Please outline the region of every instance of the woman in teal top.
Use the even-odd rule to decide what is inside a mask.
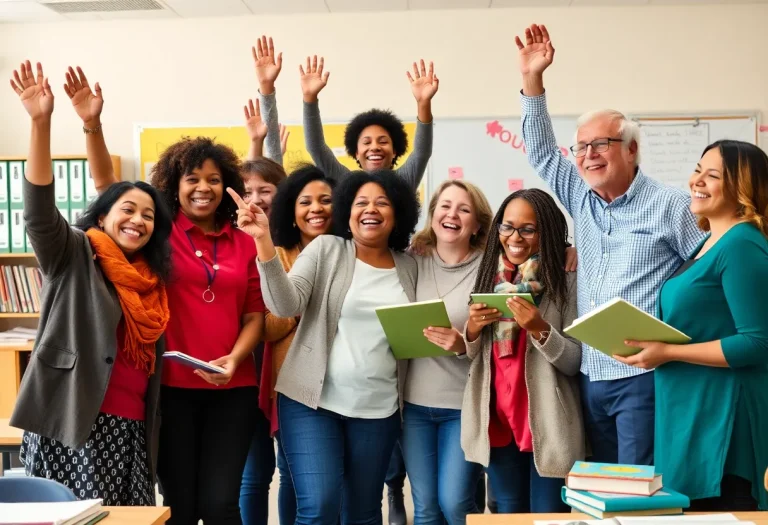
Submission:
[[[762,489],[763,473],[768,465],[768,304],[765,296],[768,285],[768,156],[756,146],[744,142],[720,141],[708,146],[690,179],[691,211],[698,216],[700,228],[710,233],[689,259],[661,288],[658,304],[658,318],[692,337],[689,345],[672,345],[656,342],[627,342],[642,349],[638,354],[617,360],[643,368],[655,368],[656,408],[655,443],[655,464],[657,472],[662,473],[664,485],[688,495],[692,501],[691,510],[724,511],[768,510],[768,495]]]

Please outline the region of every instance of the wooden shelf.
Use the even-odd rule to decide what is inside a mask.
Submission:
[[[0,319],[36,319],[40,317],[40,313],[0,313]]]
[[[31,252],[29,253],[4,253],[0,254],[0,259],[19,259],[23,260],[28,259],[35,259],[35,254]]]
[[[25,352],[32,351],[33,347],[33,342],[29,342],[28,344],[24,345],[0,345],[0,352]]]

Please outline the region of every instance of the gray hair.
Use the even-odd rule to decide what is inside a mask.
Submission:
[[[578,130],[586,124],[600,118],[607,118],[611,120],[619,122],[619,132],[623,141],[622,147],[629,148],[632,142],[637,143],[637,151],[635,161],[635,167],[639,166],[640,162],[640,148],[641,136],[640,127],[638,123],[628,118],[622,113],[618,111],[610,109],[605,109],[588,112],[584,114],[577,119],[577,130],[574,142],[578,142]]]

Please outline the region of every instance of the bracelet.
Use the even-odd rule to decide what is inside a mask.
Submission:
[[[550,330],[546,330],[539,333],[539,337],[535,339],[537,343],[542,344],[547,340],[550,334]]]
[[[100,124],[94,128],[90,129],[84,126],[82,128],[84,133],[87,134],[95,134],[99,133],[102,129],[102,124]]]

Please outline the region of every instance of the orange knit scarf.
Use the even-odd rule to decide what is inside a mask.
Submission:
[[[169,320],[169,311],[165,286],[152,271],[143,256],[137,254],[130,263],[123,252],[107,234],[95,228],[91,228],[86,233],[104,274],[116,289],[125,321],[125,339],[123,348],[137,365],[145,370],[150,374],[154,373],[156,356],[155,343],[163,333]]]

